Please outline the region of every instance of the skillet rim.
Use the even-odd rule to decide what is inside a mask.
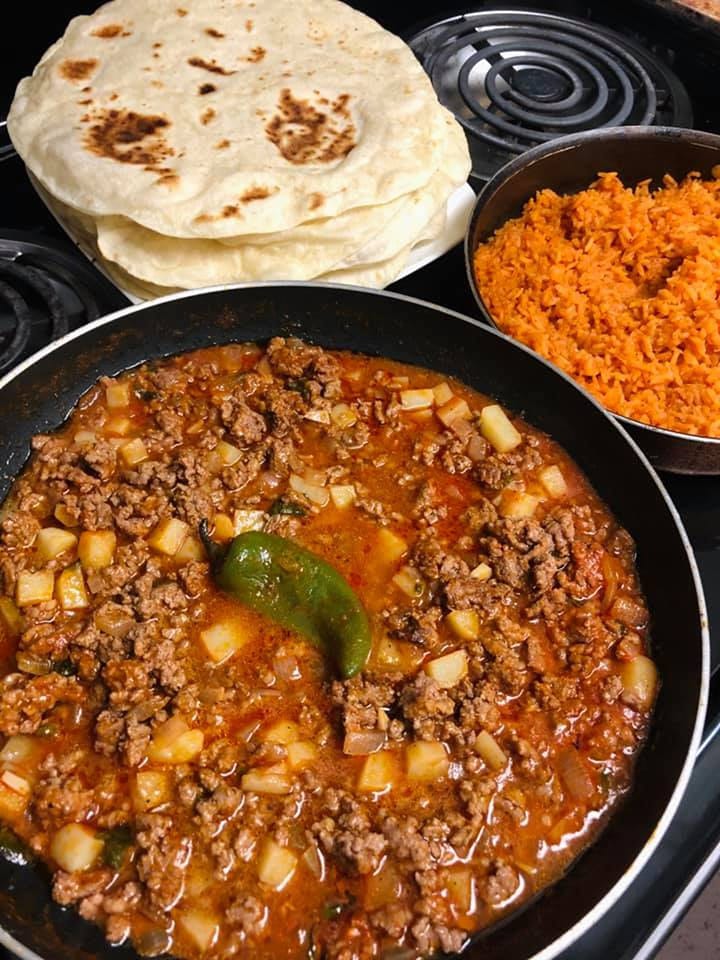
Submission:
[[[342,284],[287,281],[267,281],[255,283],[222,284],[181,291],[123,308],[101,317],[68,333],[32,354],[0,379],[0,391],[41,359],[88,332],[159,304],[201,298],[208,294],[247,289],[323,288],[332,291],[343,291],[411,303],[460,320],[478,328],[484,333],[506,341],[512,348],[526,353],[536,362],[548,367],[553,374],[562,378],[596,408],[631,448],[660,494],[679,534],[690,569],[698,604],[701,647],[701,668],[695,722],[685,760],[665,809],[639,852],[625,872],[575,924],[541,950],[523,960],[551,960],[570,947],[602,917],[621,897],[645,866],[668,829],[687,788],[701,741],[708,701],[710,676],[710,641],[708,616],[703,587],[694,553],[679,513],[647,456],[625,428],[591,395],[560,369],[528,347],[482,321],[432,302],[387,290],[378,290]],[[21,960],[50,960],[26,946],[5,930],[0,923],[0,944],[13,953]]]

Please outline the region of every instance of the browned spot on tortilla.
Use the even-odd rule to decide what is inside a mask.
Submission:
[[[252,48],[250,54],[246,59],[248,62],[255,63],[260,62],[264,58],[266,54],[266,50],[261,46],[257,46]]]
[[[113,101],[117,100],[119,95],[115,92],[109,96],[109,100],[112,101]]]
[[[216,149],[226,149],[231,145],[231,141],[227,139],[223,139],[214,145]]]
[[[200,120],[203,125],[207,125],[216,115],[216,111],[212,108],[207,108],[203,113],[200,118]]]
[[[228,76],[233,74],[237,71],[227,70],[221,66],[213,59],[209,61],[197,56],[194,56],[188,59],[188,64],[194,67],[204,69],[212,73]]]
[[[105,39],[113,38],[121,35],[126,36],[131,34],[125,32],[122,24],[107,24],[92,31],[92,36]]]
[[[183,8],[176,8],[176,14],[180,17],[185,17],[187,14],[187,10]]]
[[[115,160],[119,162],[144,166],[148,169],[158,172],[172,172],[168,169],[159,166],[169,157],[174,155],[174,151],[165,138],[163,131],[171,125],[167,118],[157,115],[145,115],[122,109],[99,110],[91,119],[95,122],[85,134],[85,148],[98,156]]]
[[[245,21],[245,28],[247,32],[251,32],[253,28],[253,20],[249,19]]]
[[[350,96],[344,93],[332,103],[327,111],[320,110],[307,100],[296,99],[288,87],[281,91],[277,112],[265,128],[268,139],[274,144],[285,159],[294,164],[319,163],[333,162],[347,155],[356,146],[356,131],[348,107]]]
[[[163,43],[159,41],[156,42],[152,44],[153,48],[156,49],[161,48],[163,45]]]
[[[211,28],[205,28],[205,33],[210,36],[216,38],[224,38],[225,34],[214,28],[210,27]]]
[[[252,202],[253,201],[267,198],[271,195],[271,191],[266,187],[259,186],[261,187],[252,187],[246,190],[240,197],[240,201],[244,203]]]
[[[169,171],[164,173],[154,181],[158,184],[169,187],[174,187],[180,182],[180,178],[178,174],[172,171]]]
[[[206,95],[216,91],[217,88],[213,84],[207,83],[200,86],[198,91],[199,95]]]
[[[239,208],[235,205],[226,205],[223,209],[221,214],[222,218],[229,218],[235,216],[239,213]]]
[[[310,195],[309,202],[309,209],[314,210],[318,208],[323,205],[325,199],[323,194],[319,193],[314,193]]]
[[[98,64],[98,59],[91,58],[83,60],[66,60],[61,63],[59,69],[63,78],[72,82],[86,80],[95,70]]]
[[[82,100],[78,101],[78,105],[81,105],[86,106],[92,104],[93,102],[92,98]]]

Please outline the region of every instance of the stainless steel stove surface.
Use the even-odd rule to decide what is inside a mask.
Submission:
[[[418,0],[412,7],[371,0],[352,1],[413,43],[417,54],[436,81],[441,96],[460,116],[472,141],[475,178],[488,178],[499,163],[533,144],[587,124],[655,121],[720,132],[720,106],[716,78],[720,73],[720,26],[667,0],[658,5],[651,0],[554,0],[524,4],[471,3],[461,12],[453,2]],[[720,862],[720,478],[663,476],[664,481],[683,518],[698,559],[709,605],[713,678],[705,736],[685,799],[660,847],[623,899],[560,960],[649,960]],[[34,193],[17,158],[4,159],[0,148],[0,372],[47,340],[127,303],[126,298],[94,270],[61,232]],[[29,71],[47,46],[61,33],[69,16],[94,9],[95,1],[56,4],[39,20],[31,5],[15,7],[13,43],[0,64],[0,117],[7,109],[17,79]],[[475,316],[477,311],[468,287],[461,248],[457,249],[391,288]],[[530,18],[518,14],[521,9],[532,11]]]

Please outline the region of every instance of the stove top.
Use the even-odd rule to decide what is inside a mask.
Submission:
[[[379,0],[350,0],[391,29],[415,40],[415,49],[473,137],[474,173],[481,179],[491,175],[496,165],[530,145],[594,122],[642,122],[646,114],[664,123],[686,124],[720,133],[720,106],[716,78],[720,73],[720,41],[701,16],[691,16],[668,0],[546,0],[526,3],[531,17],[520,16],[518,4],[504,3],[499,18],[487,2],[474,3],[461,17],[454,0],[415,0],[412,8]],[[709,605],[713,678],[705,736],[685,799],[656,853],[622,900],[560,960],[650,960],[720,862],[720,503],[720,479],[664,476],[663,480],[685,523],[699,563]],[[59,334],[129,302],[86,261],[55,223],[30,186],[18,157],[6,158],[0,142],[0,371]],[[8,107],[17,78],[30,71],[42,52],[61,32],[70,13],[66,4],[55,4],[44,14],[41,27],[30,4],[15,9],[13,43],[0,60],[0,116]],[[478,315],[467,283],[461,248],[457,249],[391,288],[474,316]],[[96,0],[73,0],[73,13],[90,12]]]
[[[693,112],[686,88],[665,61],[624,35],[589,21],[535,11],[484,10],[446,19],[423,28],[408,41],[430,77],[441,102],[453,112],[466,131],[471,148],[474,176],[487,179],[514,155],[560,136],[605,126],[641,124],[692,126]]]

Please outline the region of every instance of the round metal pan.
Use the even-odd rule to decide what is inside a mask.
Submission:
[[[126,309],[89,325],[42,350],[0,381],[0,421],[3,425],[0,501],[29,456],[31,435],[56,428],[100,375],[112,375],[142,362],[209,345],[268,338],[278,334],[299,336],[324,347],[348,349],[421,365],[457,378],[491,395],[560,442],[587,474],[598,492],[637,542],[639,572],[652,616],[652,652],[663,680],[649,739],[637,762],[634,788],[599,839],[551,889],[497,927],[478,936],[462,956],[472,960],[550,960],[590,928],[632,882],[661,839],[686,787],[701,733],[707,697],[709,650],[705,607],[695,562],[677,513],[648,462],[622,428],[569,379],[527,349],[474,320],[430,304],[397,295],[319,284],[261,284],[191,292]],[[51,902],[45,869],[39,866],[20,866],[1,861],[0,866],[0,941],[25,960],[88,960],[94,958],[125,960],[136,957],[130,947],[110,947],[96,928]]]
[[[484,321],[500,329],[484,301],[473,271],[473,255],[478,245],[486,240],[509,219],[519,216],[525,203],[540,189],[549,188],[560,194],[571,194],[586,189],[601,171],[616,171],[626,186],[633,186],[644,180],[651,180],[655,188],[661,186],[663,175],[669,174],[679,181],[694,170],[710,180],[720,161],[720,136],[702,131],[670,127],[644,127],[637,126],[598,129],[560,138],[530,150],[505,165],[484,187],[478,196],[466,235],[465,252],[468,279]],[[652,426],[620,415],[616,415],[658,469],[685,474],[720,475],[720,438],[700,437]]]

